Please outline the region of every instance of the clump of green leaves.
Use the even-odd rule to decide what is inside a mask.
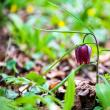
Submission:
[[[50,110],[51,110],[53,106],[58,106],[58,105],[62,106],[62,103],[56,98],[54,97],[56,96],[49,95],[48,92],[49,91],[47,86],[46,81],[44,77],[34,72],[32,72],[28,73],[25,77],[16,77],[7,75],[2,73],[3,74],[0,74],[1,78],[2,76],[2,81],[4,81],[7,86],[12,86],[18,88],[22,87],[26,85],[27,85],[26,88],[23,89],[23,91],[15,92],[16,91],[6,88],[0,88],[0,103],[2,106],[0,105],[5,110],[35,110],[39,108],[39,103],[41,103],[48,107],[49,109]],[[6,103],[2,104],[3,103],[4,99]],[[23,93],[22,93],[25,89],[26,91]],[[20,97],[17,96],[21,95],[20,96]],[[43,95],[38,95],[41,94]],[[20,94],[18,93],[20,92]]]

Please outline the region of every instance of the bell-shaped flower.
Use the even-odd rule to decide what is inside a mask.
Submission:
[[[91,51],[92,51],[91,47],[85,44],[84,45],[77,47],[75,50],[76,59],[79,64],[89,64],[90,62]]]

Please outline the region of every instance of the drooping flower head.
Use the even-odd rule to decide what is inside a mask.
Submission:
[[[75,50],[76,59],[79,64],[84,64],[82,63],[86,64],[89,64],[90,62],[91,51],[92,51],[91,47],[85,44],[84,45],[77,47]]]

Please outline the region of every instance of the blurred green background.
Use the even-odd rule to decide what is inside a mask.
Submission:
[[[55,6],[48,2],[48,0],[21,0],[23,1],[17,0],[4,0],[6,1],[1,1],[0,6],[1,10],[0,21],[1,27],[7,26],[6,27],[8,28],[9,32],[13,38],[14,42],[19,45],[20,49],[25,51],[29,54],[33,56],[31,57],[38,58],[42,56],[42,55],[46,55],[51,59],[55,59],[60,56],[64,53],[66,49],[70,48],[72,44],[82,43],[82,36],[84,35],[77,34],[61,33],[57,33],[53,32],[53,33],[37,31],[35,28],[51,29],[62,30],[71,30],[75,31],[88,32],[88,28],[92,30],[95,34],[98,40],[100,45],[103,46],[105,45],[106,41],[108,41],[110,37],[109,33],[110,25],[109,26],[110,18],[110,12],[109,14],[110,6],[110,0],[102,0],[104,1],[96,0],[54,0],[50,1],[52,2],[58,5],[59,6]],[[90,36],[88,40],[87,38],[87,42],[93,42],[93,40]],[[70,13],[66,12],[68,10]],[[69,15],[71,13],[73,16]]]

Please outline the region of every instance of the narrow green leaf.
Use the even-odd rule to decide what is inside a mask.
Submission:
[[[75,87],[74,76],[74,70],[73,72],[72,70],[73,74],[69,73],[71,74],[68,79],[68,84],[67,89],[65,94],[64,105],[64,110],[71,110],[71,109],[74,104],[75,91]]]
[[[9,16],[12,21],[16,27],[17,29],[21,30],[23,26],[23,23],[19,16],[16,14],[10,14]]]

